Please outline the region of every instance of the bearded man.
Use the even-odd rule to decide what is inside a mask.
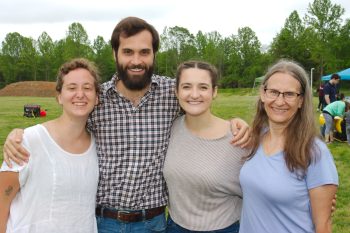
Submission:
[[[165,208],[168,200],[166,186],[162,173],[165,156],[169,140],[171,126],[174,120],[180,113],[180,108],[175,93],[175,80],[170,78],[153,74],[155,57],[159,47],[159,35],[152,25],[139,18],[129,17],[119,21],[112,34],[111,43],[116,64],[117,72],[110,81],[102,84],[98,104],[90,116],[87,127],[94,134],[96,142],[99,162],[99,182],[96,200],[96,214],[99,233],[128,232],[165,232],[166,225]],[[18,162],[28,156],[24,149],[16,150],[20,138],[12,135],[19,135],[18,130],[9,135],[4,146],[4,159],[8,164],[10,157],[13,161]],[[240,129],[234,140],[237,145],[245,144],[249,136],[247,123],[239,119],[232,120],[232,127]]]

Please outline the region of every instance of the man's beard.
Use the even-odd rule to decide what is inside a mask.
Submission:
[[[127,72],[128,67],[126,67],[125,68],[121,65],[117,64],[118,78],[122,81],[126,88],[130,89],[131,90],[142,90],[150,84],[152,79],[153,71],[154,68],[153,65],[148,67],[141,65],[134,65],[129,67],[131,69],[144,69],[145,71],[146,72],[142,75],[129,75]]]

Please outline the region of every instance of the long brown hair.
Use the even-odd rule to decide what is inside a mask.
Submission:
[[[191,68],[195,68],[208,71],[208,72],[210,76],[213,89],[213,90],[218,86],[218,82],[219,76],[218,72],[215,66],[207,62],[194,60],[189,60],[191,61],[186,61],[182,63],[178,66],[175,78],[176,80],[176,89],[178,92],[180,80],[182,72],[187,69]]]
[[[298,98],[303,98],[302,104],[293,118],[284,131],[285,138],[284,151],[286,165],[291,172],[295,171],[304,175],[307,168],[311,162],[315,159],[313,155],[314,143],[315,138],[319,135],[316,126],[313,113],[312,92],[308,80],[308,76],[305,71],[300,65],[293,61],[283,59],[271,66],[266,74],[263,82],[261,88],[266,88],[267,82],[272,75],[276,73],[285,73],[290,75],[300,83],[301,88],[300,92],[302,95]],[[268,127],[268,117],[264,108],[264,104],[259,97],[255,118],[253,122],[252,131],[252,149],[247,158],[248,159],[252,158],[256,152],[262,140],[263,135]]]

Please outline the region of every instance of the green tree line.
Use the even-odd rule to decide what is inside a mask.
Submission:
[[[251,87],[255,78],[264,75],[268,65],[280,58],[290,58],[299,62],[309,71],[314,68],[313,77],[316,84],[322,75],[334,72],[338,70],[350,67],[350,19],[342,19],[345,9],[340,5],[332,3],[331,0],[315,0],[309,3],[305,15],[301,17],[297,11],[293,11],[285,21],[284,25],[273,39],[270,45],[262,45],[254,31],[248,27],[240,27],[236,33],[225,38],[216,31],[205,33],[198,31],[196,35],[183,27],[165,27],[161,35],[161,48],[156,57],[156,73],[173,77],[180,62],[190,59],[198,59],[210,62],[218,67],[221,77],[220,83],[221,87]],[[103,82],[109,79],[115,71],[115,65],[112,54],[110,42],[99,36],[90,42],[87,32],[79,22],[74,22],[69,26],[65,38],[55,41],[44,31],[37,40],[23,36],[16,32],[8,33],[1,45],[0,54],[0,87],[14,82],[31,80],[54,81],[58,67],[64,62],[74,57],[83,57],[93,60],[100,69]]]

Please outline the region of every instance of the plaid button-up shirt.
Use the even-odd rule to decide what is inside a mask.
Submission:
[[[150,89],[142,98],[138,106],[134,106],[131,102],[116,91],[115,82],[119,79],[115,76],[109,81],[102,84],[99,104],[92,113],[88,122],[88,126],[95,136],[96,140],[100,175],[97,197],[97,204],[118,209],[147,209],[167,205],[167,191],[162,172],[169,139],[172,122],[178,115],[180,108],[174,91],[175,85],[175,80],[169,78],[153,75]]]

